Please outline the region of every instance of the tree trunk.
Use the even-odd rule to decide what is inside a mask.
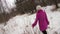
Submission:
[[[55,6],[56,4],[56,10],[58,8],[58,4],[57,0],[54,0]]]

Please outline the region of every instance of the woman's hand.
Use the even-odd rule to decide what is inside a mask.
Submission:
[[[32,23],[32,28],[34,28],[33,24]]]

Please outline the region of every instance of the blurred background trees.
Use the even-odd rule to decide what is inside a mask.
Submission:
[[[32,0],[16,0],[17,2],[16,1],[17,11],[19,11],[19,13],[26,13],[30,12],[31,14],[32,9],[33,11],[35,7],[34,6],[34,2],[33,4]]]
[[[2,4],[1,0],[0,1],[0,12],[3,11],[3,13],[0,13],[0,22],[5,22],[9,20],[10,18],[15,16],[19,14],[23,14],[28,13],[32,14],[36,12],[37,11],[34,11],[36,6],[39,5],[43,6],[52,5],[56,5],[56,8],[58,8],[58,3],[60,3],[60,0],[16,0],[16,4],[15,2],[16,6],[16,8],[11,10],[11,13],[7,14],[6,14],[4,9],[5,9],[2,5]]]
[[[19,13],[30,13],[35,9],[36,5],[46,6],[49,5],[56,5],[56,8],[58,8],[58,3],[60,3],[60,0],[16,0],[17,11],[19,11]]]

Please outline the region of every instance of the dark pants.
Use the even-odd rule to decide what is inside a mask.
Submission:
[[[46,30],[45,30],[41,32],[44,34],[47,34]]]

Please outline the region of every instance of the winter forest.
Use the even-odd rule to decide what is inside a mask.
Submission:
[[[38,23],[34,28],[32,28],[32,24],[33,24],[36,18],[36,11],[37,13],[36,8],[37,5],[39,5],[43,7],[40,9],[42,9],[46,12],[48,20],[49,20],[49,24],[47,30],[46,29],[47,33],[48,34],[60,34],[60,0],[0,0],[0,34],[43,34],[39,29]]]

